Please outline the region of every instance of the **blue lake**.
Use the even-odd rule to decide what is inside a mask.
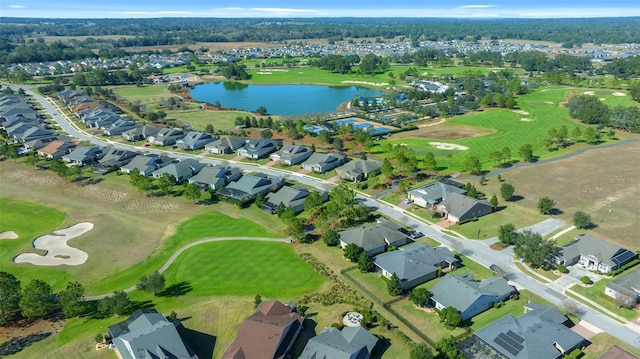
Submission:
[[[190,92],[193,99],[211,104],[218,102],[224,107],[240,109],[254,112],[258,107],[264,106],[269,114],[290,116],[306,114],[335,112],[340,104],[353,99],[357,96],[365,96],[365,97],[382,95],[381,91],[355,86],[336,87],[309,85],[248,85],[236,82],[218,82],[216,83],[208,83],[195,86]]]

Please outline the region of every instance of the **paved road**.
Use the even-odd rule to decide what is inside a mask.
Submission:
[[[434,224],[427,224],[405,214],[401,208],[383,203],[364,196],[357,195],[363,203],[375,208],[385,215],[424,233],[442,244],[464,252],[468,257],[486,267],[495,264],[504,269],[508,274],[508,278],[519,286],[527,289],[554,304],[559,305],[568,298],[563,294],[553,289],[521,272],[512,260],[513,254],[511,247],[501,251],[494,251],[488,247],[498,239],[493,238],[485,240],[470,240],[455,238],[442,233],[440,228]],[[640,327],[632,323],[624,325],[589,307],[579,304],[580,318],[590,323],[606,332],[635,347],[640,348]],[[167,151],[143,148],[138,149],[150,152],[168,154],[176,158],[191,158],[196,157],[199,161],[209,164],[229,164],[247,171],[258,171],[271,175],[282,176],[324,190],[330,190],[332,185],[324,181],[311,177],[270,168],[261,167],[248,164],[217,160],[206,158],[200,155],[180,154]],[[70,123],[63,113],[42,96],[25,88],[29,94],[34,97],[61,127],[63,131],[74,137],[102,146],[108,145],[130,149],[134,146],[117,143],[93,137]],[[534,231],[538,232],[544,236],[564,226],[564,222],[551,218],[528,228]],[[614,146],[637,140],[633,139],[596,147],[591,147],[566,155],[547,160],[513,166],[511,169],[554,161],[578,155],[588,150]],[[489,175],[496,175],[510,169],[502,169]]]

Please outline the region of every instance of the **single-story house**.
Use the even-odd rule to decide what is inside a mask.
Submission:
[[[386,251],[389,246],[399,247],[408,243],[409,239],[405,233],[401,231],[399,227],[388,221],[384,221],[373,225],[362,225],[339,232],[340,247],[344,248],[349,244],[355,244],[364,250],[370,257]]]
[[[145,176],[150,176],[152,172],[172,163],[174,160],[166,156],[152,154],[150,155],[138,155],[135,157],[128,163],[120,167],[120,171],[124,173],[131,174],[134,170],[138,170],[139,173]]]
[[[347,162],[348,158],[345,154],[339,153],[321,153],[315,152],[302,164],[302,168],[311,171],[318,173],[323,173],[331,170]]]
[[[244,146],[237,151],[238,155],[252,159],[259,159],[267,157],[270,154],[276,151],[281,142],[277,140],[260,139],[258,140],[248,140]]]
[[[275,214],[281,202],[286,208],[292,208],[296,214],[304,210],[304,200],[312,193],[307,188],[301,187],[297,188],[288,186],[284,186],[277,191],[269,193],[265,196],[264,201],[262,205],[262,209],[271,214]],[[320,194],[323,201],[328,200],[328,194],[322,190]]]
[[[170,128],[161,128],[155,135],[146,137],[146,141],[154,145],[163,146],[167,146],[175,144],[178,139],[184,138],[184,133],[182,129]]]
[[[104,134],[108,136],[116,136],[121,134],[126,131],[136,128],[141,126],[137,122],[121,118],[116,121],[108,125],[100,126]]]
[[[63,156],[69,154],[72,149],[76,147],[76,144],[70,141],[57,140],[50,143],[41,149],[37,150],[37,154],[48,159],[59,159]]]
[[[584,268],[590,270],[608,273],[636,258],[638,254],[628,249],[619,246],[588,234],[581,234],[576,237],[574,241],[558,249],[558,253],[556,257],[556,263],[568,266],[578,263]]]
[[[454,270],[458,262],[454,255],[450,251],[447,247],[432,247],[428,245],[419,243],[413,243],[397,250],[381,254],[375,257],[373,261],[376,271],[389,279],[394,272],[400,279],[403,289],[409,289],[428,281],[436,278],[439,270],[444,271]]]
[[[67,142],[71,141],[71,138],[65,136],[59,135],[53,135],[55,136],[44,137],[35,139],[24,143],[24,149],[28,151],[41,149],[50,143],[54,141],[59,140]]]
[[[224,137],[214,141],[205,145],[205,149],[210,153],[215,154],[229,154],[234,152],[238,149],[245,145],[247,139],[239,137]]]
[[[615,299],[619,299],[628,298],[632,303],[636,303],[640,302],[640,266],[630,272],[612,281],[608,282],[605,286],[605,294]]]
[[[125,359],[173,358],[188,359],[199,359],[181,337],[176,327],[181,325],[179,321],[172,322],[159,313],[154,309],[145,309],[138,309],[133,315],[126,320],[109,327],[108,331],[118,358]]]
[[[140,154],[140,153],[136,151],[132,151],[116,148],[108,148],[107,152],[103,158],[99,159],[97,164],[92,167],[92,172],[99,174],[105,174],[118,169],[128,163],[136,156]]]
[[[269,177],[261,173],[256,174],[250,174],[244,175],[236,181],[231,182],[224,188],[217,192],[219,196],[234,201],[243,202],[247,202],[256,198],[259,193],[265,195],[270,192],[275,191],[284,186],[285,182],[284,177]]]
[[[347,180],[354,182],[361,181],[367,179],[369,175],[374,174],[379,174],[383,162],[378,161],[358,160],[354,160],[343,165],[337,168],[336,172],[342,179]]]
[[[77,96],[85,95],[83,90],[64,90],[57,93],[57,97],[64,103],[66,104],[68,100]]]
[[[319,334],[308,341],[299,359],[366,359],[370,358],[372,352],[378,341],[377,337],[361,327],[345,327],[341,330],[334,327],[329,327],[322,330]]]
[[[485,200],[480,200],[455,192],[449,194],[441,203],[437,205],[437,210],[452,223],[463,222],[474,218],[478,218],[493,212],[493,207]]]
[[[494,277],[479,281],[474,280],[473,275],[467,273],[462,275],[447,274],[437,283],[431,289],[432,294],[431,299],[435,304],[436,308],[441,310],[447,307],[453,307],[458,310],[463,320],[468,319],[493,307],[493,304],[507,300],[515,291],[513,287],[509,285],[506,279],[502,277]]]
[[[253,314],[244,320],[236,337],[220,359],[280,359],[285,357],[303,328],[303,318],[294,311],[296,309],[276,301],[262,302]]]
[[[126,131],[122,133],[123,139],[130,141],[138,141],[143,140],[150,136],[153,136],[157,134],[161,128],[156,126],[144,125],[143,126],[137,127]]]
[[[56,132],[52,130],[38,127],[37,126],[33,126],[18,135],[13,136],[17,141],[25,142],[44,137],[50,137],[56,135]]]
[[[180,148],[187,150],[196,150],[204,148],[205,145],[216,140],[217,136],[206,133],[193,131],[189,131],[183,138],[176,141],[176,145]]]
[[[271,160],[279,162],[286,165],[296,165],[302,162],[307,159],[311,156],[313,152],[308,148],[303,146],[293,145],[286,145],[276,152],[271,154],[270,157]]]
[[[62,156],[62,160],[72,165],[76,165],[81,166],[90,164],[97,161],[103,157],[106,153],[106,148],[98,146],[79,146],[74,149],[68,154]]]
[[[219,189],[232,181],[238,180],[242,176],[242,172],[239,168],[218,165],[214,166],[206,166],[196,175],[188,179],[188,182],[197,184],[200,188],[205,190],[210,189],[218,190]]]
[[[194,159],[184,159],[177,162],[172,162],[164,166],[163,166],[152,172],[152,176],[155,178],[160,178],[163,174],[167,173],[171,175],[176,179],[176,183],[181,183],[187,180],[195,175],[206,166]]]
[[[585,344],[585,338],[570,329],[565,325],[570,321],[555,308],[529,301],[525,306],[525,313],[519,317],[509,314],[475,332],[473,338],[480,347],[484,347],[490,351],[499,353],[502,357],[510,359],[559,359]]]
[[[438,181],[409,191],[408,192],[407,198],[413,200],[416,205],[423,207],[432,207],[440,203],[452,193],[464,194],[467,192],[462,187],[462,185],[458,186]]]

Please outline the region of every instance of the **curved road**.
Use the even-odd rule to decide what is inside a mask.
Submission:
[[[512,260],[513,254],[511,249],[496,251],[489,248],[490,244],[496,241],[496,238],[485,240],[469,240],[451,237],[441,232],[441,228],[434,224],[427,224],[409,215],[405,214],[403,209],[362,195],[358,195],[358,200],[367,205],[374,208],[383,214],[419,231],[442,244],[458,250],[462,245],[465,253],[468,257],[486,267],[495,264],[506,270],[509,274],[509,279],[517,285],[527,289],[554,304],[559,305],[568,298],[562,293],[522,273]],[[94,144],[102,146],[108,145],[116,147],[130,149],[134,148],[143,151],[166,154],[178,159],[189,158],[196,158],[203,163],[232,165],[247,171],[259,171],[270,175],[281,176],[324,190],[330,190],[333,185],[325,181],[301,174],[232,161],[223,161],[206,158],[202,155],[179,154],[169,151],[150,149],[117,143],[109,140],[104,140],[93,137],[74,125],[54,104],[41,95],[29,90],[28,86],[21,86],[36,99],[61,127],[69,135]],[[635,347],[640,348],[640,326],[633,323],[622,324],[590,307],[578,303],[580,318],[588,322],[604,331]],[[532,163],[525,163],[493,172],[489,175],[496,175],[512,169],[555,161],[578,155],[588,150],[617,146],[640,139],[632,139],[602,146],[590,147],[559,157]],[[545,235],[565,226],[564,222],[551,218],[533,226],[532,230]]]

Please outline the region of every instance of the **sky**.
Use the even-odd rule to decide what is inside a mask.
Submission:
[[[147,18],[170,17],[273,18],[348,17],[436,17],[459,18],[567,18],[640,16],[640,0],[485,0],[345,0],[185,0],[181,1],[155,0],[0,0],[0,23],[2,17],[79,18]]]

